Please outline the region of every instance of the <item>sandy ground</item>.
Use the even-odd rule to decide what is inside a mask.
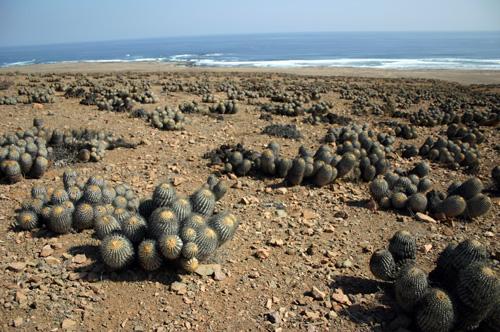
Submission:
[[[166,63],[148,62],[141,62],[139,63],[88,63],[66,64],[55,64],[33,65],[18,67],[0,68],[0,72],[18,71],[23,73],[74,72],[111,72],[127,71],[150,72],[190,72],[194,73],[207,72],[232,72],[253,73],[266,72],[321,76],[337,76],[356,77],[385,78],[436,79],[466,84],[500,84],[500,71],[466,70],[403,70],[381,69],[341,68],[329,68],[325,67],[313,68],[203,68],[186,67]]]
[[[218,205],[218,210],[231,209],[242,221],[236,236],[215,254],[211,262],[221,265],[224,278],[184,274],[172,268],[146,274],[137,268],[122,272],[109,272],[99,264],[97,243],[89,231],[55,237],[49,233],[13,232],[14,209],[28,196],[32,184],[42,183],[51,186],[60,186],[64,168],[51,167],[41,180],[28,180],[0,187],[0,330],[52,331],[65,330],[98,331],[305,331],[395,331],[407,325],[390,306],[395,303],[382,292],[383,285],[375,281],[367,267],[372,251],[384,246],[395,231],[403,229],[411,231],[417,237],[419,266],[429,271],[438,254],[449,242],[470,238],[478,239],[499,258],[498,224],[500,201],[493,196],[494,207],[488,214],[468,223],[458,220],[440,223],[425,223],[396,211],[372,211],[366,207],[368,183],[342,180],[321,188],[306,186],[279,188],[280,179],[253,177],[226,177],[233,187]],[[188,193],[200,186],[215,169],[208,166],[202,155],[224,143],[244,143],[246,147],[261,151],[272,139],[281,144],[284,155],[293,157],[301,144],[316,149],[330,125],[303,123],[301,118],[274,116],[271,122],[261,119],[257,106],[241,102],[239,113],[218,120],[201,114],[187,114],[189,122],[182,132],[158,131],[141,119],[134,119],[123,113],[100,111],[94,106],[81,105],[78,98],[67,98],[56,92],[56,101],[40,110],[30,105],[0,106],[0,135],[29,127],[34,117],[41,117],[50,128],[95,128],[112,131],[131,140],[146,143],[133,150],[120,149],[108,151],[102,162],[72,165],[83,175],[99,174],[112,183],[129,182],[142,198],[150,194],[155,184],[167,177],[177,179],[179,193]],[[39,86],[59,77],[62,82],[75,82],[78,77],[65,74],[27,77],[27,73],[67,72],[89,74],[111,71],[103,80],[148,80],[159,99],[157,104],[137,105],[148,110],[195,100],[201,104],[201,95],[184,92],[161,93],[161,85],[171,82],[192,83],[207,82],[213,86],[230,83],[238,86],[250,80],[267,83],[275,88],[296,87],[324,84],[328,88],[320,99],[334,103],[334,113],[353,117],[353,123],[368,123],[379,131],[387,130],[378,122],[390,120],[407,121],[384,116],[351,114],[352,100],[343,100],[335,89],[342,85],[367,89],[396,86],[406,90],[416,86],[430,92],[448,89],[472,93],[474,88],[440,82],[332,77],[338,75],[427,77],[471,83],[498,83],[500,73],[429,71],[424,72],[335,69],[274,70],[240,69],[230,70],[171,67],[161,64],[84,64],[80,65],[46,65],[16,68],[21,74],[14,76],[0,76],[15,81],[15,85],[0,95],[16,95],[17,87],[24,85]],[[493,149],[500,140],[499,129],[485,127],[486,142],[481,145],[482,165],[479,176],[489,186],[491,168],[500,162],[498,151]],[[269,123],[296,124],[305,137],[300,141],[269,137],[260,133]],[[431,178],[436,188],[443,189],[453,180],[469,178],[467,174],[432,163]],[[441,133],[447,126],[417,127],[418,138],[410,140],[397,139],[396,146],[405,143],[421,144],[428,135]],[[391,166],[409,168],[421,158],[404,159],[396,154],[391,159]],[[429,104],[426,100],[407,109],[412,112]],[[117,76],[116,71],[142,71],[141,76],[134,73]],[[327,76],[289,76],[282,73],[318,74]],[[221,100],[227,98],[226,93],[216,92],[216,97]],[[260,98],[259,103],[269,102],[268,98]],[[41,251],[49,246],[49,254]],[[319,291],[312,295],[313,286]],[[100,80],[89,75],[91,81]]]

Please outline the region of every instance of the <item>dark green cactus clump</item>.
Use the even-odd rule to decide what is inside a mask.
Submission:
[[[373,180],[370,184],[370,193],[374,201],[382,208],[392,208],[401,210],[405,209],[413,213],[428,213],[440,219],[457,217],[467,219],[472,219],[487,214],[492,207],[492,203],[489,197],[482,193],[484,187],[481,181],[477,178],[473,177],[462,183],[456,181],[450,184],[446,194],[432,189],[432,183],[426,175],[428,174],[428,165],[425,163],[418,163],[409,173],[408,177],[406,172],[401,170],[397,170],[401,175],[391,172],[385,174],[384,179],[380,178]],[[419,174],[425,176],[419,178]]]
[[[500,301],[500,281],[495,271],[489,266],[488,253],[480,242],[473,240],[465,240],[457,244],[451,243],[440,254],[436,262],[436,266],[429,275],[412,263],[398,269],[397,260],[393,258],[394,254],[384,249],[376,251],[370,259],[370,269],[375,276],[381,280],[393,282],[395,299],[398,304],[414,321],[415,326],[421,331],[470,331],[478,329],[482,331],[498,331],[498,305]],[[400,243],[402,238],[407,238],[408,234],[398,231],[392,238],[389,245],[397,239]]]
[[[330,141],[338,143],[337,148],[333,149],[327,145],[321,145],[314,154],[302,146],[294,158],[281,157],[279,145],[272,141],[262,153],[249,150],[240,145],[233,146],[223,145],[219,148],[205,154],[204,158],[211,160],[211,164],[223,166],[223,172],[232,173],[240,176],[261,174],[265,176],[283,178],[286,185],[293,186],[304,184],[312,184],[320,187],[325,186],[343,177],[362,180],[367,182],[372,180],[378,175],[383,174],[389,169],[389,163],[386,157],[386,153],[391,151],[390,147],[393,142],[388,135],[382,134],[376,135],[365,127],[353,126],[330,131]]]
[[[232,100],[229,100],[224,102],[220,102],[215,105],[209,107],[209,111],[212,113],[223,114],[235,114],[239,111],[239,107],[236,102]]]
[[[448,168],[455,169],[463,168],[471,172],[477,172],[480,164],[480,156],[479,151],[476,145],[460,141],[455,142],[444,137],[433,138],[430,135],[419,149],[414,146],[409,146],[403,147],[403,156],[409,158],[418,154],[419,155],[431,161],[446,165]]]

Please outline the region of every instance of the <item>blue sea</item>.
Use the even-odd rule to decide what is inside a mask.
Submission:
[[[11,67],[34,64],[88,62],[168,62],[193,66],[228,67],[347,67],[409,69],[477,69],[500,70],[500,32],[342,32],[328,33],[302,33],[239,35],[188,37],[114,41],[15,47],[0,47],[0,67]]]

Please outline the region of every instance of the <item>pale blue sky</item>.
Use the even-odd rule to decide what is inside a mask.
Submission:
[[[60,43],[88,41],[146,38],[193,35],[281,32],[337,31],[455,31],[500,30],[500,0],[308,0],[251,0],[247,1],[227,0],[140,0],[0,0],[0,46]]]

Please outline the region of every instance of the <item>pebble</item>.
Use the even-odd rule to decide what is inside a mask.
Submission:
[[[76,329],[76,325],[77,325],[76,321],[69,319],[64,319],[61,326],[63,330],[72,330]]]
[[[42,249],[40,253],[40,257],[47,257],[53,254],[54,250],[51,246],[52,245],[46,244]]]
[[[201,264],[197,269],[195,272],[199,275],[202,276],[210,276],[214,274],[215,269],[219,269],[220,271],[220,265],[218,264]]]
[[[77,255],[73,257],[72,262],[78,264],[83,264],[88,261],[86,255],[82,254],[77,254]]]
[[[311,292],[312,297],[316,300],[324,300],[326,296],[326,293],[319,290],[317,287],[313,286]]]
[[[170,286],[170,290],[171,290],[175,292],[179,295],[183,295],[187,293],[187,286],[185,283],[179,282],[173,282]]]
[[[18,327],[22,326],[24,322],[23,318],[18,316],[19,317],[16,317],[13,321],[13,325],[14,327]]]
[[[24,262],[13,262],[8,265],[8,269],[12,270],[13,271],[18,272],[23,271],[26,267],[26,263]]]

